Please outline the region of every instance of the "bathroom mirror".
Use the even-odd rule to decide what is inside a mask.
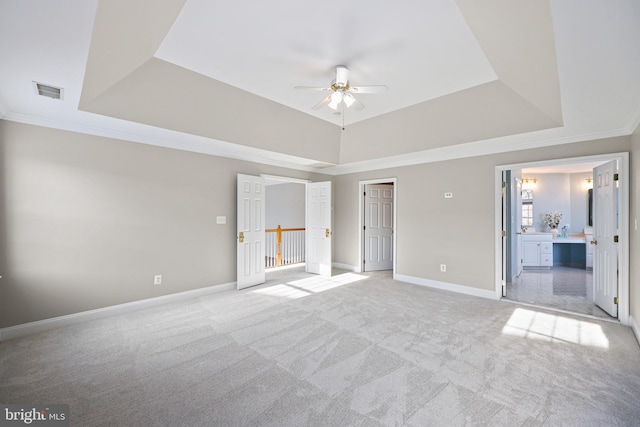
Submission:
[[[588,189],[588,224],[589,226],[593,226],[593,189]]]

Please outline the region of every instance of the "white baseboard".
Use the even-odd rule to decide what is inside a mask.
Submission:
[[[332,263],[332,267],[333,267],[346,270],[353,272],[361,272],[359,268],[356,266],[340,263],[334,262]]]
[[[3,341],[45,331],[66,326],[119,314],[127,313],[168,303],[208,295],[215,293],[236,289],[236,282],[229,283],[181,292],[147,299],[81,312],[33,322],[18,325],[0,329],[0,341]]]
[[[639,345],[640,345],[640,327],[633,317],[629,315],[629,323]]]
[[[395,277],[396,280],[432,288],[444,290],[463,294],[495,300],[500,299],[494,290],[487,290],[461,285],[421,278],[397,274]]]

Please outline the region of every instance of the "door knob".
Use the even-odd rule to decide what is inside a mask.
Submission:
[[[591,243],[593,245],[597,245],[597,240],[591,240],[590,244]]]
[[[327,238],[331,237],[330,236],[330,230],[328,227],[325,232],[326,239]]]
[[[239,236],[238,238],[240,243],[243,243],[244,241],[244,232],[239,232]]]

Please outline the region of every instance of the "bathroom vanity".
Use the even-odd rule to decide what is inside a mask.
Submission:
[[[553,241],[551,233],[525,233],[521,235],[522,241],[522,264],[523,268],[549,268],[553,266]]]

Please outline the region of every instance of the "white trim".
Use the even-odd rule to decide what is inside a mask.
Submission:
[[[339,175],[408,166],[472,157],[511,152],[593,140],[611,138],[631,135],[635,129],[630,131],[628,127],[589,133],[555,137],[545,135],[550,132],[544,131],[508,136],[441,147],[398,155],[393,155],[376,159],[356,162],[328,167],[318,172],[333,175]]]
[[[395,280],[432,288],[453,292],[487,299],[496,300],[500,299],[493,290],[488,290],[462,285],[455,284],[427,279],[398,274],[397,273]]]
[[[132,312],[139,310],[173,302],[189,299],[231,290],[235,290],[236,285],[235,281],[230,283],[222,284],[145,299],[67,315],[42,320],[18,325],[0,329],[0,342],[36,333],[110,316]]]
[[[356,266],[341,263],[333,262],[332,263],[332,267],[349,271],[359,273],[361,273],[361,270]]]
[[[397,177],[393,177],[391,178],[386,178],[363,180],[359,180],[358,194],[359,208],[358,212],[359,222],[358,259],[359,265],[358,269],[361,273],[364,269],[362,260],[364,255],[363,251],[364,233],[364,216],[363,193],[366,185],[371,184],[376,184],[393,183],[393,229],[392,252],[393,262],[392,277],[396,279],[396,249],[397,243],[396,239],[397,233],[397,192],[398,186]]]
[[[84,134],[161,147],[233,159],[303,171],[323,173],[321,169],[309,166],[319,161],[300,157],[228,142],[211,138],[179,132],[131,122],[123,122],[133,130],[117,130],[89,124],[81,124],[11,112],[7,112],[2,118],[3,120]]]
[[[637,340],[639,345],[640,345],[640,327],[633,317],[629,315],[629,324]]]
[[[131,130],[123,131],[104,127],[112,124],[95,125],[71,122],[6,111],[0,99],[0,117],[4,120],[133,142],[247,161],[333,176],[429,163],[463,158],[501,153],[608,138],[632,135],[640,121],[640,108],[632,115],[630,123],[620,128],[580,134],[553,136],[558,132],[555,128],[529,133],[500,137],[397,155],[387,156],[382,158],[342,164],[323,163],[331,166],[320,168],[313,167],[318,161],[223,141],[111,118],[105,120],[116,122],[114,127],[124,122]]]
[[[619,214],[620,255],[619,260],[620,269],[619,274],[619,292],[618,319],[621,324],[629,325],[629,306],[630,302],[629,293],[629,200],[629,153],[624,151],[619,153],[610,153],[580,157],[568,158],[495,166],[494,201],[494,208],[495,218],[494,222],[495,232],[494,248],[495,252],[495,265],[494,269],[496,293],[501,289],[502,253],[501,231],[502,224],[501,220],[502,212],[501,183],[503,170],[519,169],[525,167],[534,167],[598,161],[605,162],[615,160],[619,162],[619,172],[621,176],[619,182],[620,205]]]
[[[260,174],[261,177],[265,178],[265,180],[274,180],[281,181],[284,183],[291,183],[304,184],[312,182],[312,181],[308,179],[304,179],[294,178],[284,176],[276,175],[264,174]]]

